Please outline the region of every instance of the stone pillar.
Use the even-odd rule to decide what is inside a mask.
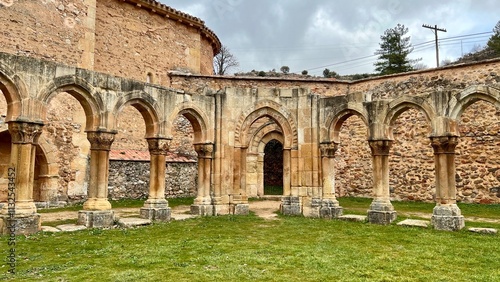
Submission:
[[[248,197],[246,191],[246,180],[247,168],[246,170],[247,162],[247,147],[241,147],[239,154],[239,163],[240,161],[239,170],[239,183],[236,184],[237,190],[233,192],[232,198],[230,204],[230,209],[232,214],[239,215],[245,215],[249,214],[249,210]]]
[[[431,221],[435,229],[452,231],[461,229],[465,226],[464,219],[459,208],[456,204],[455,162],[455,149],[458,142],[458,136],[443,136],[441,137],[431,137],[431,144],[434,150],[435,158],[436,203],[436,206],[433,210],[433,214]]]
[[[288,215],[302,215],[301,200],[298,195],[298,190],[295,195],[292,191],[292,183],[293,173],[298,173],[298,171],[292,171],[293,166],[292,165],[292,152],[291,148],[283,148],[283,190],[284,194],[281,201],[281,205],[280,209],[283,214]]]
[[[168,202],[165,198],[166,158],[169,149],[170,139],[162,138],[148,138],[147,141],[150,154],[150,178],[149,195],[140,211],[140,217],[158,221],[169,221],[171,216],[171,210],[168,206]]]
[[[322,161],[321,163],[322,167],[322,196],[320,212],[320,217],[325,218],[337,218],[343,214],[343,208],[339,204],[336,198],[335,193],[335,180],[334,161],[334,157],[336,152],[338,148],[338,144],[333,142],[328,142],[326,143],[321,143],[320,145]]]
[[[83,210],[79,212],[78,220],[78,224],[93,228],[109,227],[113,225],[114,221],[113,211],[111,209],[111,205],[108,199],[108,187],[109,165],[109,154],[110,148],[115,136],[116,132],[98,131],[87,132],[87,137],[91,144],[90,153],[90,174],[88,192],[88,198],[83,206]]]
[[[37,141],[42,131],[43,124],[30,122],[16,121],[12,121],[8,123],[8,128],[11,135],[12,142],[11,151],[11,158],[9,167],[15,169],[14,189],[15,195],[14,223],[9,220],[9,205],[5,205],[0,213],[0,229],[2,234],[9,234],[8,226],[16,225],[15,234],[30,234],[38,232],[41,227],[40,216],[37,211],[33,198],[34,172]]]
[[[368,211],[368,220],[370,223],[383,224],[389,224],[396,219],[397,215],[390,201],[389,178],[389,151],[393,141],[387,140],[374,140],[369,142],[372,154],[373,168],[373,188],[374,198]]]
[[[197,196],[194,203],[191,207],[191,213],[198,215],[210,216],[214,215],[214,205],[212,200],[212,196],[210,192],[211,184],[212,167],[213,153],[214,145],[210,143],[204,143],[202,144],[194,144],[194,147],[198,155],[198,183]]]

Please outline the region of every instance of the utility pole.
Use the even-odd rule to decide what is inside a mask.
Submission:
[[[439,58],[438,41],[438,31],[447,32],[446,29],[442,29],[437,27],[437,25],[436,24],[433,28],[432,26],[423,24],[422,27],[432,29],[435,35],[435,39],[436,57],[436,63],[438,68],[439,66]]]

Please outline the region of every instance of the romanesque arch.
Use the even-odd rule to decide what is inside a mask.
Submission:
[[[195,105],[191,103],[186,103],[181,105],[173,111],[169,118],[168,123],[171,124],[176,117],[180,115],[184,116],[191,124],[193,128],[194,137],[193,144],[212,143],[213,141],[213,133],[208,131],[209,119],[204,112]]]
[[[113,130],[117,128],[118,118],[123,108],[128,105],[132,106],[137,109],[143,118],[145,123],[146,133],[146,138],[154,137],[160,135],[160,131],[159,127],[160,125],[159,118],[160,110],[157,105],[154,98],[146,93],[142,92],[132,92],[120,97],[120,98],[116,103],[109,117],[110,121],[109,123],[113,126]]]
[[[432,106],[424,98],[418,97],[405,96],[396,99],[389,103],[387,112],[383,120],[383,125],[385,125],[387,129],[386,136],[389,140],[393,140],[393,125],[395,121],[401,114],[409,109],[415,109],[423,113],[428,123],[430,123],[435,120],[436,112]]]
[[[368,116],[365,110],[360,109],[348,108],[346,107],[336,114],[329,116],[326,122],[327,130],[328,128],[327,140],[324,140],[324,142],[331,142],[340,143],[340,139],[339,136],[342,126],[346,120],[352,116],[358,116],[362,120],[364,124],[368,127]]]
[[[467,107],[478,101],[482,100],[493,104],[496,108],[500,109],[500,90],[496,88],[488,86],[477,86],[472,86],[466,89],[455,96],[454,99],[450,105],[450,118],[453,120],[458,120]]]
[[[105,112],[105,106],[100,95],[97,94],[92,85],[83,79],[73,76],[65,76],[56,78],[47,85],[38,95],[38,99],[42,104],[43,106],[41,110],[41,119],[45,121],[47,112],[47,106],[52,98],[59,93],[65,92],[76,98],[80,103],[84,110],[86,117],[86,131],[94,131],[101,127],[107,128],[102,123],[106,121],[102,116]]]

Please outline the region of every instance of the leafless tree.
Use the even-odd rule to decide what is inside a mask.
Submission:
[[[239,66],[239,63],[235,57],[230,51],[229,48],[223,45],[221,48],[220,52],[214,57],[214,70],[215,74],[220,75],[224,75],[228,69]]]

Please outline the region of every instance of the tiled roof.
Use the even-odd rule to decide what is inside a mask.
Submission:
[[[111,150],[109,158],[110,160],[121,161],[150,161],[150,156],[149,151],[129,150]],[[170,152],[169,151],[166,157],[166,162],[175,163],[175,162],[184,163],[197,162],[196,157],[191,156],[187,155],[181,155]]]

